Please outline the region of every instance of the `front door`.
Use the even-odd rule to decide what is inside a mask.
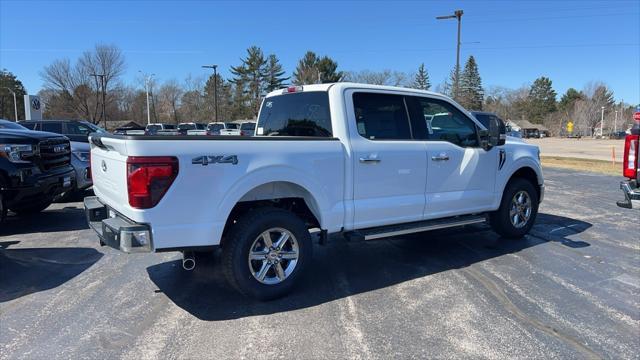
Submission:
[[[370,92],[361,92],[354,90],[345,93],[349,118],[353,173],[354,228],[362,228],[421,220],[424,212],[427,158],[425,142],[412,140],[411,127],[404,97],[399,95]]]
[[[418,109],[412,109],[412,114],[419,114],[424,120],[424,125],[428,167],[426,191],[425,219],[436,218],[490,210],[495,198],[494,192],[496,168],[498,163],[499,149],[495,148],[487,151],[480,147],[477,126],[475,122],[452,104],[445,100],[426,97],[413,97],[407,102]]]

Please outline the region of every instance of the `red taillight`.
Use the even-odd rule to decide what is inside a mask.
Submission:
[[[636,178],[638,169],[637,168],[639,151],[640,139],[640,135],[627,135],[625,139],[625,144],[623,162],[623,176],[629,178],[634,179]]]
[[[127,157],[127,183],[129,204],[134,208],[145,209],[154,207],[162,198],[177,176],[178,172],[178,160],[176,157],[162,156],[157,157]]]

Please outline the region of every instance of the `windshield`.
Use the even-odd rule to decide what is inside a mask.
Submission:
[[[192,130],[196,129],[196,125],[194,124],[179,124],[178,127],[179,130]]]
[[[2,120],[4,121],[0,121],[0,129],[4,129],[23,130],[28,130],[27,128],[19,124],[12,122]]]
[[[234,123],[226,123],[226,128],[229,129],[238,129],[238,124]]]
[[[218,131],[222,129],[224,129],[224,124],[209,124],[207,129],[210,131]]]
[[[162,128],[162,126],[158,125],[147,125],[146,130],[149,131],[154,131],[161,130]]]
[[[242,130],[250,131],[254,131],[255,129],[255,123],[243,123],[240,128]]]
[[[82,124],[83,124],[90,128],[93,132],[102,133],[108,133],[106,130],[94,124],[88,122],[84,122],[83,120]]]

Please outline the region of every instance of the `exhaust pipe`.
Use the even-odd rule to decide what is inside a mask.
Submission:
[[[195,259],[193,252],[183,252],[182,266],[184,270],[189,271],[193,270],[194,269],[196,264]]]

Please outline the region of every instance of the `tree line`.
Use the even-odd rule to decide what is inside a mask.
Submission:
[[[238,64],[229,68],[230,78],[225,78],[218,74],[207,78],[190,75],[182,81],[169,79],[161,83],[155,78],[140,76],[135,84],[126,84],[122,79],[126,69],[126,60],[121,50],[115,45],[99,44],[72,62],[69,58],[55,60],[39,72],[45,86],[39,93],[45,105],[44,118],[84,119],[110,128],[109,121],[134,121],[144,125],[149,114],[152,122],[178,123],[183,122],[209,122],[214,120],[215,108],[214,94],[217,94],[217,112],[219,121],[227,121],[256,118],[262,98],[269,92],[286,86],[345,81],[431,90],[432,86],[429,73],[424,63],[419,64],[415,72],[409,73],[387,69],[380,71],[346,71],[339,69],[338,63],[329,56],[308,51],[300,58],[294,71],[289,76],[275,54],[265,54],[258,45],[248,48]],[[446,80],[436,86],[435,90],[452,98],[469,110],[483,110],[495,112],[505,119],[518,120],[523,119],[546,126],[555,134],[561,134],[568,121],[574,122],[576,131],[591,135],[599,123],[603,105],[608,125],[613,110],[618,108],[621,129],[630,122],[632,107],[621,103],[615,104],[612,91],[603,83],[589,83],[581,91],[571,88],[558,100],[550,79],[542,75],[530,85],[515,90],[496,86],[484,89],[478,65],[474,56],[469,56],[460,72],[453,68]],[[19,109],[24,119],[22,97],[26,92],[19,79],[4,69],[0,75],[0,111],[3,118],[13,118],[12,98],[2,87],[14,89],[19,99]],[[149,90],[149,113],[147,115],[146,90],[147,85]]]

